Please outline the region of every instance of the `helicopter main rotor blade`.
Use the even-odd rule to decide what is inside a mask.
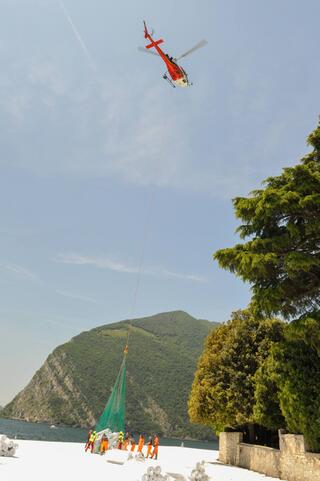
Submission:
[[[192,53],[198,49],[202,48],[203,47],[208,43],[206,39],[203,39],[195,45],[190,49],[178,57],[177,56],[176,60],[181,60],[179,59],[183,58]]]
[[[138,50],[144,53],[150,54],[155,56],[159,56],[159,54],[158,53],[151,50],[147,50],[146,48],[142,47],[140,47],[139,45]]]

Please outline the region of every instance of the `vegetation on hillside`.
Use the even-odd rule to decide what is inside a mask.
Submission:
[[[208,321],[197,320],[183,312],[177,311],[140,319],[133,320],[130,334],[129,353],[127,359],[127,392],[126,415],[127,428],[131,431],[157,432],[170,436],[204,438],[212,436],[212,431],[201,426],[194,426],[189,421],[187,411],[187,401],[197,361],[202,349],[204,340],[215,324]],[[14,399],[5,409],[6,415],[33,420],[37,415],[42,420],[57,423],[89,425],[91,413],[94,420],[98,419],[104,408],[116,378],[121,362],[129,325],[128,320],[116,323],[105,325],[80,334],[67,343],[57,348],[49,357],[45,365],[36,374],[27,388]]]

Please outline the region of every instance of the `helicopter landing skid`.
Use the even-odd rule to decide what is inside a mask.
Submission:
[[[167,80],[167,81],[173,88],[177,88],[176,87],[171,80],[167,75],[166,72],[163,76],[163,79]]]

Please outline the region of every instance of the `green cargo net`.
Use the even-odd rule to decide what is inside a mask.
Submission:
[[[96,431],[99,432],[108,428],[113,432],[117,432],[124,431],[125,425],[125,407],[126,385],[126,355],[125,355],[122,362],[116,381],[108,401],[104,410],[95,428]]]

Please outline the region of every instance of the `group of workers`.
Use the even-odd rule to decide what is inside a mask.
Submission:
[[[137,449],[137,453],[140,453],[147,458],[156,459],[158,458],[159,438],[157,434],[152,437],[150,435],[146,444],[147,448],[146,454],[143,453],[143,449],[145,445],[145,436],[142,434],[140,434]],[[134,452],[136,447],[136,442],[134,436],[127,432],[125,436],[121,430],[118,436],[118,440],[117,449],[124,450]],[[90,449],[92,454],[94,449],[94,445],[97,437],[96,431],[90,430],[88,434],[88,439],[85,448],[86,453]],[[109,448],[109,441],[107,436],[104,432],[101,438],[99,450],[100,450],[100,454],[104,454]]]

